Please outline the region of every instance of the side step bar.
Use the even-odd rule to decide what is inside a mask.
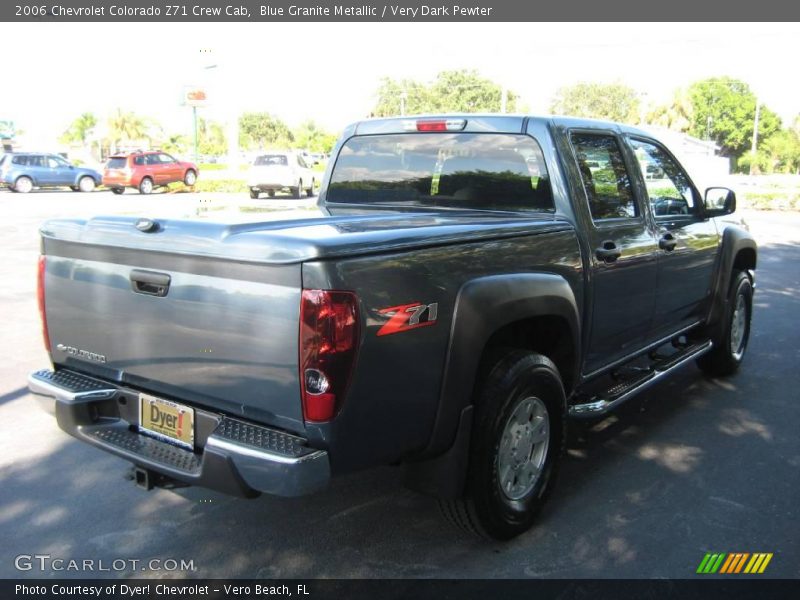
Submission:
[[[711,350],[714,344],[711,340],[688,347],[668,358],[655,362],[651,369],[633,378],[617,384],[603,393],[593,397],[588,402],[572,405],[569,409],[569,415],[573,418],[594,418],[605,414],[640,392],[648,388],[668,374],[690,361],[699,357]]]

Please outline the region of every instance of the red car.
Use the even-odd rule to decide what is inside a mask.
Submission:
[[[147,151],[121,155],[110,156],[103,173],[102,183],[116,194],[123,194],[125,187],[133,187],[138,189],[141,194],[150,194],[155,187],[182,181],[188,186],[194,185],[197,179],[198,169],[194,163],[180,161],[161,151]]]

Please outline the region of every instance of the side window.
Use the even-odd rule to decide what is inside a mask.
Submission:
[[[630,143],[635,153],[643,175],[651,208],[655,216],[689,215],[697,211],[698,203],[688,177],[678,163],[661,147],[651,142],[631,138]]]
[[[36,167],[45,167],[46,163],[43,156],[39,155],[32,155],[28,157],[28,165]]]
[[[47,166],[50,168],[54,168],[52,169],[63,167],[63,165],[57,160],[53,157],[48,157],[47,160]]]
[[[297,159],[298,163],[301,168],[308,168],[302,156],[301,155],[297,155]]]
[[[175,159],[168,155],[163,153],[162,153],[157,156],[162,164],[170,164],[175,162]]]
[[[12,164],[19,165],[27,165],[28,163],[28,158],[27,156],[23,156],[17,155],[12,158]]]
[[[639,211],[632,190],[630,178],[624,162],[621,150],[615,137],[603,134],[581,133],[572,133],[571,139],[584,188],[592,217],[596,221],[608,219],[631,218],[639,216]]]
[[[148,155],[144,155],[145,163],[147,165],[159,165],[160,161],[157,154],[146,154]]]
[[[146,164],[144,155],[138,155],[133,158],[133,164],[137,166],[142,166]]]

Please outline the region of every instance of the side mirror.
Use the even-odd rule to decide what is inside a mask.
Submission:
[[[735,192],[730,189],[722,187],[712,187],[705,190],[704,202],[705,212],[708,217],[717,217],[732,214],[736,209],[736,199]]]

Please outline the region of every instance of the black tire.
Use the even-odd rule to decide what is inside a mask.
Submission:
[[[269,198],[274,198],[275,196],[275,191],[273,190],[269,190],[267,193]]]
[[[183,181],[185,185],[190,187],[196,184],[197,178],[197,174],[194,170],[190,169],[186,172]]]
[[[307,191],[307,195],[308,197],[312,197],[314,196],[314,192],[315,180],[313,179],[312,178],[311,185],[306,191]]]
[[[117,194],[115,195],[120,195],[124,193],[124,188],[112,187],[114,188],[110,188],[112,193]]]
[[[21,176],[16,179],[14,186],[16,191],[20,193],[29,193],[33,187],[33,183],[32,179],[26,176]]]
[[[291,188],[293,197],[297,199],[301,199],[302,198],[303,190],[303,184],[302,179],[298,181],[298,185],[295,187]]]
[[[752,313],[753,286],[749,276],[744,271],[734,271],[729,292],[727,308],[724,318],[724,328],[718,338],[713,340],[715,345],[712,350],[701,357],[696,362],[700,369],[709,376],[726,376],[731,375],[737,371],[742,363],[749,339]]]
[[[70,189],[74,192],[79,192],[81,191],[79,187],[77,186],[70,186]]]
[[[259,195],[259,192],[260,191],[251,189],[250,192],[250,198],[253,199],[258,199]]]
[[[141,181],[138,189],[139,189],[140,194],[149,194],[153,192],[154,186],[152,179],[149,177],[144,177]]]
[[[529,351],[511,350],[497,360],[477,387],[475,420],[473,426],[465,495],[459,500],[440,500],[440,508],[444,516],[456,526],[473,534],[498,540],[507,540],[529,530],[553,487],[566,440],[566,407],[565,394],[557,367],[546,357]],[[526,444],[521,440],[519,429],[515,431],[510,426],[521,427],[515,417],[525,412],[533,399],[540,412],[544,409],[544,419],[536,422],[530,420],[531,428],[538,432],[544,426],[548,433],[546,441]],[[510,450],[519,464],[510,469],[505,465],[506,476],[500,473],[503,456],[508,457]],[[539,469],[525,482],[525,465],[532,464],[538,455]],[[521,444],[519,457],[528,454],[528,460],[517,458],[517,444]],[[518,485],[517,473],[522,473]],[[500,481],[507,483],[506,490]]]

